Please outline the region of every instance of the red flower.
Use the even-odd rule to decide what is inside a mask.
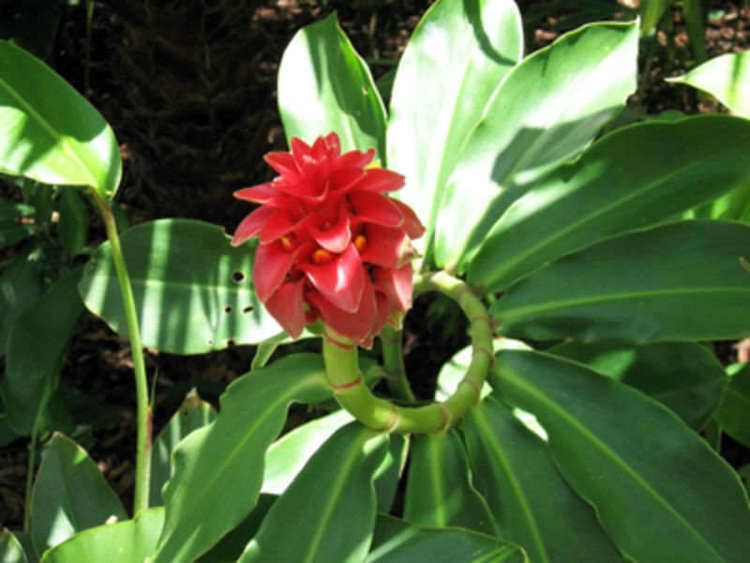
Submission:
[[[291,152],[271,152],[264,159],[279,175],[272,182],[238,190],[234,197],[261,205],[241,221],[231,242],[236,246],[255,236],[260,238],[253,269],[255,288],[259,299],[291,337],[298,337],[306,324],[321,318],[334,331],[366,347],[394,314],[404,312],[411,306],[412,272],[410,261],[415,256],[409,240],[422,235],[424,228],[409,207],[382,194],[403,187],[404,177],[394,172],[380,168],[365,168],[373,160],[374,150],[363,152],[355,150],[341,154],[339,137],[333,133],[318,139],[310,146],[295,137],[291,143]]]

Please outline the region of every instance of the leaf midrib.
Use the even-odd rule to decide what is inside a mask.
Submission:
[[[481,409],[474,409],[472,413],[471,418],[476,424],[478,430],[484,438],[483,443],[494,455],[499,464],[499,467],[504,474],[518,502],[523,518],[527,523],[528,528],[542,561],[549,563],[550,559],[540,531],[539,526],[521,485],[516,478],[504,453],[490,427],[486,416]]]
[[[614,450],[607,447],[596,434],[591,431],[574,417],[568,415],[567,411],[533,385],[528,384],[521,376],[506,366],[502,366],[500,369],[504,378],[538,401],[575,430],[596,449],[617,466],[621,468],[622,472],[644,490],[657,504],[662,506],[668,514],[672,515],[682,527],[717,556],[718,561],[725,560],[714,547],[692,524],[688,519],[684,516],[663,497],[634,469]],[[550,436],[552,445],[554,437]]]
[[[541,312],[552,312],[564,308],[612,302],[623,301],[641,298],[688,295],[706,293],[750,293],[750,284],[747,288],[739,287],[689,287],[617,293],[595,296],[587,296],[571,299],[544,302],[537,304],[506,309],[502,308],[502,300],[498,302],[500,306],[496,309],[495,315],[506,321],[516,320],[517,318]]]
[[[644,194],[655,190],[665,183],[671,181],[675,177],[703,164],[705,159],[721,153],[721,151],[717,151],[708,155],[704,155],[704,160],[694,161],[679,167],[668,174],[646,184],[642,189],[626,192],[624,196],[596,209],[591,213],[575,220],[554,232],[551,236],[542,239],[532,246],[523,251],[516,253],[511,257],[501,263],[498,277],[513,271],[513,267],[523,263],[528,257],[553,244],[570,233],[599,219],[604,215],[621,206],[625,206]],[[564,252],[568,254],[582,248],[580,245]],[[592,183],[588,183],[579,189],[583,190],[591,187]],[[578,189],[567,193],[566,197],[576,194]],[[524,199],[520,198],[514,204]],[[610,234],[604,234],[605,239]],[[532,214],[529,220],[534,219]],[[553,259],[544,259],[548,262]],[[589,247],[589,242],[584,244]]]
[[[305,563],[313,563],[323,537],[326,528],[341,494],[351,473],[358,456],[361,451],[361,447],[367,439],[367,434],[362,431],[358,437],[350,444],[346,457],[335,473],[333,485],[327,497],[319,518],[312,537],[307,547],[306,553],[302,559]]]
[[[291,387],[275,401],[271,401],[269,408],[267,408],[255,419],[245,435],[245,439],[238,441],[228,455],[225,456],[213,471],[210,480],[201,486],[197,496],[199,498],[192,505],[199,505],[205,501],[206,495],[224,472],[231,461],[237,456],[238,452],[244,449],[247,442],[254,438],[258,428],[264,424],[271,416],[275,414],[280,406],[292,401],[297,393],[316,383],[317,376],[309,376],[296,385]],[[167,538],[157,551],[157,558],[174,535],[174,530],[179,528],[176,524]],[[265,461],[264,456],[259,456],[258,472],[262,479]],[[193,547],[186,541],[181,547]],[[178,549],[177,554],[183,553],[184,549]],[[167,531],[167,523],[165,519],[164,530]],[[195,534],[189,536],[193,538]],[[262,486],[262,482],[258,489]]]
[[[32,106],[28,104],[24,98],[0,76],[0,86],[4,88],[13,99],[22,107],[61,148],[67,157],[74,161],[88,179],[90,188],[104,189],[104,186],[99,186],[95,178],[92,173],[79,157],[69,144],[68,138],[55,130],[50,123],[41,116]]]

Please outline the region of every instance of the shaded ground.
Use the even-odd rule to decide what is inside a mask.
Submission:
[[[427,0],[294,1],[152,1],[124,0],[97,3],[88,41],[83,7],[65,7],[47,60],[97,106],[113,126],[123,147],[125,175],[118,199],[132,222],[171,216],[190,217],[215,222],[231,230],[248,210],[230,197],[232,189],[268,180],[270,173],[260,157],[269,150],[285,148],[277,113],[274,89],[278,60],[295,30],[334,9],[359,52],[368,60],[377,79],[392,71],[413,27],[431,2]],[[87,317],[77,332],[63,370],[63,384],[83,392],[76,415],[88,425],[77,427],[75,438],[87,447],[119,494],[126,500],[132,492],[132,459],[135,436],[131,365],[126,344],[95,318]],[[214,401],[228,382],[247,371],[253,353],[251,348],[235,348],[216,354],[186,358],[161,354],[148,355],[149,374],[158,373],[155,430],[166,422],[189,389],[197,386],[203,396]],[[464,321],[453,304],[422,298],[406,322],[406,363],[418,394],[429,396],[438,367],[466,342]],[[693,59],[680,11],[673,11],[673,32],[653,38],[649,59],[642,61],[641,93],[632,100],[636,115],[674,108],[690,111],[712,109],[711,103],[686,88],[667,85],[662,79],[692,65]],[[610,2],[557,2],[519,2],[525,18],[528,51],[550,43],[559,34],[589,20],[627,17],[629,11]],[[26,443],[22,439],[0,451],[0,520],[13,529],[20,526],[26,463]],[[750,6],[740,11],[736,2],[714,2],[706,35],[711,55],[748,48],[750,40]],[[725,361],[734,358],[731,345],[718,348]],[[731,450],[730,457],[742,460],[743,452]],[[94,236],[104,239],[100,229]]]

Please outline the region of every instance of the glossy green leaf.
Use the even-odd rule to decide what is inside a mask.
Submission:
[[[750,334],[750,316],[739,314],[750,302],[750,272],[747,261],[750,256],[750,227],[737,223],[713,221],[687,221],[663,226],[610,239],[553,263],[511,288],[492,308],[492,315],[502,319],[504,332],[508,335],[536,340],[616,340],[640,342],[713,340],[739,338]]]
[[[229,532],[209,551],[197,559],[197,563],[236,563],[247,544],[257,532],[268,511],[278,497],[271,495],[261,494],[256,505],[250,513],[239,525]]]
[[[423,435],[413,437],[412,441],[407,486],[405,494],[404,519],[413,524],[428,527],[462,527],[492,535],[498,535],[492,516],[485,500],[474,487],[465,449],[455,430],[445,434]]]
[[[0,248],[13,245],[27,238],[33,234],[34,230],[33,226],[28,221],[34,217],[35,210],[32,206],[25,204],[11,201],[4,198],[0,198]]]
[[[282,428],[289,404],[295,401],[312,402],[330,397],[330,389],[326,383],[322,359],[319,355],[300,354],[286,357],[265,368],[251,372],[232,383],[222,396],[219,415],[212,424],[192,433],[179,444],[172,457],[174,475],[163,490],[166,512],[164,531],[160,537],[154,563],[192,560],[212,547],[227,532],[235,527],[253,508],[260,492],[264,471],[264,453]]]
[[[388,434],[374,432],[354,422],[337,431],[310,460],[287,490],[273,505],[256,535],[246,548],[239,562],[244,563],[259,561],[293,561],[306,562],[362,561],[367,554],[372,537],[376,514],[377,502],[374,484],[375,473],[386,453],[389,441]],[[294,522],[293,541],[290,541],[290,522]]]
[[[14,535],[8,529],[4,528],[0,532],[0,562],[5,563],[27,563],[28,561],[22,545]]]
[[[265,472],[261,491],[268,494],[281,495],[285,491],[312,456],[336,431],[354,419],[346,410],[339,410],[326,416],[307,422],[288,433],[272,444],[265,454]]]
[[[281,118],[287,138],[297,137],[309,143],[313,142],[318,136],[336,132],[340,138],[342,150],[375,148],[381,160],[385,152],[385,109],[368,67],[355,50],[339,25],[334,13],[326,18],[303,28],[296,34],[284,52],[278,73],[278,101]]]
[[[634,387],[665,405],[676,413],[691,427],[698,430],[704,427],[717,407],[727,382],[723,367],[707,347],[692,342],[672,343],[655,343],[638,345],[614,343],[588,343],[570,342],[551,348],[549,352],[584,364],[593,370]]]
[[[505,406],[488,396],[481,405],[471,410],[461,423],[477,488],[487,500],[500,530],[498,535],[523,547],[534,562],[572,561],[598,563],[621,560],[617,550],[601,529],[591,508],[572,491],[555,468],[546,444],[526,429]]]
[[[149,503],[152,507],[164,505],[161,492],[164,485],[171,476],[171,456],[180,441],[192,432],[209,424],[216,418],[216,411],[210,403],[201,400],[195,391],[191,391],[178,410],[160,432],[152,447]]]
[[[119,184],[121,173],[121,162],[118,144],[110,127],[95,108],[61,77],[37,58],[9,42],[0,40],[0,144],[0,173],[25,176],[46,184],[90,186],[106,197],[113,196]]]
[[[656,27],[663,16],[670,3],[670,0],[641,0],[639,8],[640,8],[639,12],[641,20],[641,29],[644,35],[650,35],[654,33]]]
[[[30,433],[56,386],[63,355],[83,308],[76,288],[81,274],[77,269],[54,283],[36,302],[25,309],[13,323],[7,340],[5,375],[1,383],[10,425],[17,433],[25,435]]]
[[[604,125],[622,108],[626,98],[636,88],[636,59],[638,43],[637,24],[599,23],[585,26],[561,37],[550,46],[533,53],[512,70],[493,96],[481,122],[471,134],[461,154],[459,162],[449,180],[440,206],[435,237],[435,260],[438,266],[463,264],[478,248],[488,231],[513,201],[521,195],[542,174],[585,149]]]
[[[280,332],[280,328],[258,301],[252,286],[252,263],[255,245],[247,244],[237,248],[231,247],[229,239],[220,227],[200,221],[177,219],[163,219],[137,225],[122,234],[122,246],[131,279],[140,321],[141,338],[146,347],[177,354],[194,354],[223,349],[232,344],[257,343]],[[109,243],[103,243],[87,265],[79,289],[86,305],[93,313],[103,318],[112,329],[123,335],[126,331],[126,322]]]
[[[153,552],[164,518],[163,508],[152,508],[139,513],[134,519],[112,524],[107,524],[90,529],[77,534],[65,542],[46,552],[41,559],[42,563],[78,563],[89,562],[144,563]]]
[[[745,117],[750,117],[750,50],[737,53],[728,53],[714,58],[693,69],[684,75],[668,79],[669,82],[686,84],[712,95],[735,114]]]
[[[503,397],[536,415],[549,435],[549,445],[562,474],[575,490],[595,507],[602,525],[623,554],[633,560],[645,562],[683,561],[712,561],[743,562],[750,551],[750,513],[747,496],[736,475],[702,438],[662,405],[628,386],[603,377],[579,364],[537,352],[507,351],[499,354],[496,371],[490,375],[491,384]]]
[[[432,235],[443,190],[467,137],[478,122],[488,101],[509,70],[518,63],[523,53],[523,30],[518,9],[512,0],[477,0],[470,2],[451,0],[438,0],[425,14],[412,35],[399,64],[392,91],[388,132],[388,167],[406,176],[406,186],[397,196],[413,208],[427,228],[427,234],[415,244],[425,245]]]
[[[0,354],[5,355],[7,338],[11,327],[20,313],[28,306],[34,303],[45,290],[42,278],[42,265],[36,252],[17,256],[4,266],[0,275]]]
[[[31,506],[31,534],[35,549],[39,553],[62,542],[78,532],[103,524],[111,519],[126,520],[128,516],[119,499],[104,478],[99,469],[83,448],[62,434],[56,434],[45,447],[33,490]]]
[[[747,157],[750,152],[750,122],[742,119],[715,115],[698,117],[674,122],[647,122],[618,130],[596,143],[575,163],[559,168],[516,200],[491,230],[471,265],[468,279],[491,290],[501,290],[548,262],[614,235],[652,225],[734,189],[750,183],[750,168]],[[723,144],[719,139],[732,138],[732,144]]]
[[[522,549],[493,537],[475,532],[458,528],[424,528],[415,526],[401,520],[386,516],[378,516],[373,543],[373,548],[366,559],[366,563],[411,563],[423,561],[434,563],[525,563],[529,561]]]
[[[78,254],[85,248],[88,237],[89,225],[89,210],[83,198],[83,194],[78,191],[70,189],[66,189],[61,191],[59,206],[60,217],[59,222],[59,234],[63,247],[69,256],[74,256]]]
[[[746,446],[750,448],[750,364],[746,364],[740,370],[732,375],[715,416],[723,431],[736,440]]]

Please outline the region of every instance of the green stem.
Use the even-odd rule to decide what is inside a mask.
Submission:
[[[374,396],[367,386],[359,369],[357,348],[339,335],[329,333],[323,342],[323,353],[328,381],[340,405],[367,427],[380,431],[406,433],[433,433],[446,431],[480,400],[480,391],[494,358],[492,351],[492,327],[486,308],[465,283],[443,272],[417,277],[415,291],[439,291],[455,300],[469,319],[473,352],[469,368],[453,395],[443,402],[417,407],[401,407]]]
[[[137,410],[137,430],[135,484],[133,507],[133,515],[137,514],[148,507],[150,479],[151,447],[151,412],[147,377],[136,306],[131,283],[124,258],[115,220],[111,206],[92,189],[92,198],[103,220],[107,236],[110,243],[112,257],[121,293],[134,369]]]
[[[387,325],[381,333],[380,338],[382,346],[383,364],[387,373],[386,383],[390,391],[396,399],[403,401],[412,403],[416,401],[416,398],[407,379],[402,350],[402,331]]]
[[[28,456],[26,482],[25,492],[24,511],[23,531],[27,533],[30,529],[31,519],[31,506],[36,460],[36,452],[38,445],[38,437],[39,433],[37,420],[33,426],[28,449]]]

